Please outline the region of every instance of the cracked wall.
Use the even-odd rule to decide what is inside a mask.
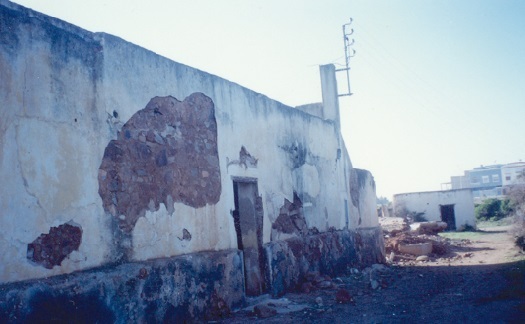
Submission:
[[[194,93],[182,102],[172,97],[157,97],[151,100],[147,106],[132,116],[122,128],[116,140],[111,140],[105,150],[104,155],[99,171],[99,193],[103,201],[104,209],[118,220],[120,228],[127,233],[132,231],[139,217],[145,216],[146,211],[158,211],[161,202],[169,212],[173,213],[174,203],[178,202],[196,208],[218,203],[221,191],[220,170],[218,161],[217,130],[213,103],[210,98],[200,93]]]
[[[37,14],[3,1],[0,5],[0,74],[2,78],[0,85],[0,176],[3,184],[0,195],[0,282],[6,282],[57,275],[97,266],[105,262],[111,240],[110,233],[103,219],[97,217],[104,211],[98,200],[96,174],[99,162],[98,141],[105,136],[101,128],[101,113],[97,107],[101,78],[102,60],[100,43],[94,40],[88,32],[72,26],[66,26],[64,22]],[[43,234],[70,221],[82,227],[82,243],[61,261],[42,261],[42,265],[27,258],[28,246]],[[41,251],[52,251],[51,244],[46,244]],[[54,260],[62,259],[59,252]],[[38,252],[34,257],[44,259]]]

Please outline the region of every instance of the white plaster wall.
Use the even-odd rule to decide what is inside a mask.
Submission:
[[[337,159],[337,152],[340,147],[334,123],[299,111],[228,81],[169,60],[144,49],[107,34],[97,34],[104,47],[104,69],[105,109],[108,115],[117,110],[122,123],[130,118],[137,110],[142,109],[151,98],[157,96],[171,95],[181,100],[195,92],[201,92],[213,99],[218,127],[218,143],[221,168],[222,191],[220,201],[213,208],[219,224],[229,224],[222,227],[208,227],[206,236],[191,245],[196,250],[236,248],[236,236],[230,211],[234,209],[232,176],[258,178],[259,194],[263,197],[264,219],[263,242],[270,241],[271,224],[277,217],[285,199],[292,201],[294,190],[301,194],[306,193],[312,201],[307,201],[303,209],[309,226],[314,226],[323,231],[332,226],[340,230],[345,225],[344,202],[346,191],[343,159]],[[138,260],[161,256],[167,253],[178,254],[188,252],[172,244],[149,252],[136,250],[134,254]],[[295,145],[305,147],[307,151],[305,164],[295,170],[284,147]],[[258,159],[257,169],[236,165],[227,166],[228,161],[239,160],[239,151],[243,145],[253,157]],[[202,216],[201,212],[191,213],[179,213],[175,212],[172,216],[181,227]],[[159,224],[155,231],[161,232],[167,229]]]
[[[109,252],[112,239],[98,195],[97,170],[106,140],[100,130],[102,115],[95,109],[99,94],[96,89],[97,83],[92,79],[93,65],[87,65],[81,56],[72,56],[65,60],[57,56],[61,46],[61,36],[54,33],[54,28],[44,25],[38,17],[12,26],[13,43],[0,46],[0,73],[2,77],[0,84],[0,174],[0,252],[0,282],[6,282],[66,273],[103,264]],[[60,264],[49,270],[27,261],[27,246],[41,235],[49,233],[50,228],[61,225],[70,221],[80,225],[83,232],[82,241],[78,251],[74,252]],[[76,45],[80,51],[86,44],[79,38],[86,37],[83,31],[72,28],[78,36]],[[57,43],[49,42],[54,34]]]
[[[466,224],[475,227],[475,219],[473,197],[470,189],[456,190],[399,194],[394,196],[394,205],[395,213],[405,207],[410,211],[419,212],[425,212],[424,217],[430,221],[441,221],[441,216],[440,205],[454,205],[454,209],[456,221],[456,228],[460,228]]]

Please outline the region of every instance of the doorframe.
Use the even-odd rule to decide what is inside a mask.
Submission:
[[[440,204],[440,215],[441,221],[446,222],[447,224],[447,231],[454,231],[457,229],[456,220],[455,208],[455,204]],[[448,226],[449,224],[449,222],[445,221],[443,218],[443,209],[446,208],[451,208],[452,212],[453,220],[453,228]]]
[[[266,256],[263,245],[263,231],[264,213],[262,203],[262,198],[259,194],[258,178],[253,177],[231,176],[234,194],[234,210],[232,213],[238,245],[238,249],[243,252],[243,272],[245,285],[247,280],[244,256],[244,245],[242,241],[242,230],[240,224],[239,204],[238,183],[251,184],[255,184],[255,202],[254,200],[256,230],[259,270],[261,278],[261,288],[260,295],[261,295],[267,292],[269,287],[269,275]],[[260,216],[257,207],[260,203]]]

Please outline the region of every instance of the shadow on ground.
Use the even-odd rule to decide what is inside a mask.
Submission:
[[[327,289],[317,289],[307,293],[291,293],[284,296],[285,302],[280,302],[278,307],[287,308],[296,307],[299,311],[279,312],[275,315],[267,318],[256,317],[249,309],[242,310],[224,321],[230,323],[239,323],[248,321],[270,323],[290,323],[304,321],[315,323],[412,323],[416,322],[435,323],[472,323],[525,322],[525,261],[492,265],[448,266],[393,266],[373,275],[368,271],[363,271],[332,279],[334,285]],[[340,290],[346,290],[352,298],[352,303],[338,303],[336,296]],[[376,289],[372,289],[371,280],[379,281]],[[266,302],[272,305],[270,300]]]

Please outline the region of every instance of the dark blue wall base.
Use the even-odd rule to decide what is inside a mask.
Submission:
[[[349,268],[361,268],[372,264],[385,262],[385,251],[382,231],[380,227],[366,229],[335,231],[294,238],[283,241],[272,242],[265,245],[265,250],[269,264],[268,273],[270,292],[273,296],[280,296],[286,292],[298,290],[305,281],[305,276],[312,272],[318,272],[322,275],[336,276],[346,273]]]
[[[244,286],[242,268],[242,254],[238,249],[218,252],[205,252],[165,259],[161,259],[145,262],[136,262],[84,271],[45,279],[8,284],[0,286],[0,323],[68,322],[72,323],[157,322],[174,322],[193,321],[197,319],[217,319],[227,315],[230,309],[242,306],[244,302]]]

